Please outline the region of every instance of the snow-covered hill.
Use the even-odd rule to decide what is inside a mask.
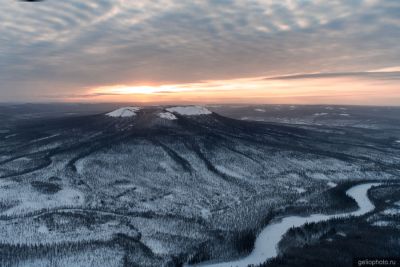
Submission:
[[[107,116],[112,117],[131,117],[136,116],[136,112],[140,110],[140,108],[138,107],[122,107],[106,114]]]
[[[203,115],[207,115],[212,113],[211,111],[204,107],[198,106],[179,106],[175,107],[167,108],[166,110],[170,112],[180,114],[178,115],[190,116]]]
[[[175,115],[169,112],[161,112],[157,114],[159,115],[158,116],[163,119],[171,120],[175,120],[178,118]]]
[[[347,179],[397,179],[400,165],[398,135],[387,138],[384,132],[350,128],[334,129],[322,126],[306,128],[296,125],[237,120],[223,116],[199,106],[167,106],[131,107],[127,106],[112,111],[80,116],[44,119],[6,128],[7,132],[0,133],[0,220],[0,239],[3,245],[19,244],[11,248],[5,265],[1,260],[4,246],[0,250],[0,266],[9,266],[22,260],[13,252],[29,250],[28,257],[53,257],[54,251],[71,252],[71,259],[79,255],[95,255],[93,251],[101,249],[100,258],[117,258],[115,266],[122,261],[127,266],[179,266],[193,256],[215,258],[233,258],[241,256],[230,244],[250,229],[257,231],[265,222],[269,211],[286,208],[288,203],[306,209],[311,206],[322,210],[331,204],[331,198],[324,197],[327,192]],[[39,247],[31,244],[47,244],[38,253],[34,253]],[[169,262],[176,259],[176,264]]]

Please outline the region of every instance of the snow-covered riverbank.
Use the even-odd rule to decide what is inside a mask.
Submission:
[[[373,186],[380,185],[377,183],[368,183],[354,186],[345,192],[357,202],[359,209],[352,212],[331,215],[319,214],[313,214],[307,217],[295,216],[288,216],[281,219],[266,226],[257,237],[253,250],[250,255],[238,260],[227,262],[213,263],[209,262],[201,263],[195,266],[220,267],[246,267],[249,265],[257,265],[263,263],[269,259],[277,256],[278,253],[277,246],[285,233],[292,227],[298,227],[307,223],[323,221],[336,217],[355,216],[360,216],[373,210],[375,207],[368,197],[368,190]]]

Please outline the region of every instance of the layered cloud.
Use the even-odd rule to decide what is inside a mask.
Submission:
[[[331,78],[339,75],[375,79],[390,78],[394,84],[398,73],[373,74],[366,71],[400,66],[400,2],[389,0],[324,1],[316,0],[199,0],[185,1],[161,0],[157,1],[103,0],[90,1],[72,0],[67,1],[49,0],[37,3],[25,3],[17,1],[0,0],[0,100],[43,99],[47,96],[68,95],[91,95],[94,88],[124,84],[128,86],[161,86],[167,84],[196,84],[203,81],[233,80],[249,77],[281,77],[297,73],[301,74],[290,78]]]
[[[313,79],[336,78],[342,78],[346,77],[355,78],[368,79],[377,80],[400,81],[400,71],[365,71],[361,72],[342,72],[312,73],[296,74],[279,76],[275,76],[266,78],[266,80],[292,80]]]

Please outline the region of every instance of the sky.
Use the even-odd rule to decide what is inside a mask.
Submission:
[[[82,0],[27,2],[12,0],[0,0],[0,102],[104,102],[175,103],[265,103],[386,105],[400,105],[400,0],[170,0]]]

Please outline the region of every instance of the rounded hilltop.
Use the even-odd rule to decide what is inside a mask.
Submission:
[[[207,115],[212,113],[211,111],[204,107],[200,106],[179,106],[175,107],[167,108],[166,110],[170,112],[175,113],[182,115],[190,116],[199,115]]]
[[[173,106],[171,107],[156,107],[158,108],[150,107],[146,108],[140,107],[122,107],[110,112],[105,114],[105,115],[109,117],[120,118],[124,118],[133,117],[137,116],[138,112],[141,111],[148,113],[156,113],[157,117],[162,119],[171,120],[175,120],[177,119],[176,115],[185,116],[189,116],[208,115],[213,113],[206,108],[201,106]]]
[[[106,116],[113,117],[131,117],[136,116],[136,112],[140,110],[142,108],[136,107],[122,107],[106,114]]]

